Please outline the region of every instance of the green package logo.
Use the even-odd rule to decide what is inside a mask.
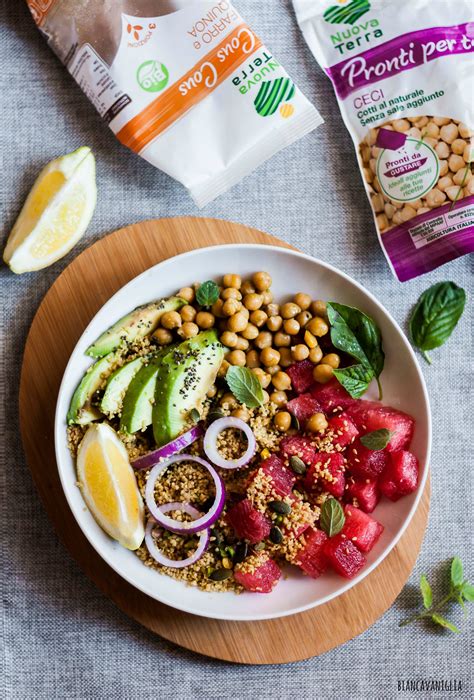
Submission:
[[[269,116],[274,114],[283,102],[287,102],[295,95],[295,85],[290,79],[281,77],[272,81],[266,81],[262,83],[254,103],[255,108],[258,114],[262,116]]]
[[[148,60],[140,65],[138,68],[136,77],[138,83],[142,89],[148,92],[159,92],[165,88],[169,79],[169,74],[168,70],[164,64],[155,60]]]
[[[369,0],[351,0],[346,3],[345,0],[340,0],[341,5],[334,5],[329,7],[324,13],[323,17],[328,23],[335,24],[348,24],[352,25],[356,23],[358,19],[371,9],[371,6]]]

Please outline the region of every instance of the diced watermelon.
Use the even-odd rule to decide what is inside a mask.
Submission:
[[[281,440],[279,446],[282,457],[288,459],[292,456],[299,456],[305,464],[310,464],[314,458],[316,453],[316,448],[310,438],[299,435],[285,437]]]
[[[394,433],[393,434],[386,448],[390,452],[401,450],[409,446],[413,435],[414,427],[414,418],[403,412],[376,402],[359,400],[346,410],[362,434],[384,428]]]
[[[299,550],[293,561],[293,563],[300,567],[306,574],[315,579],[319,577],[327,568],[327,561],[324,552],[324,544],[328,539],[326,534],[321,530],[314,528],[308,528],[304,534],[301,540],[304,544],[303,548]]]
[[[227,515],[228,522],[234,529],[238,537],[247,540],[250,544],[254,544],[268,537],[270,530],[270,524],[267,518],[253,506],[250,500],[244,499],[231,508]]]
[[[273,454],[261,463],[260,470],[271,478],[273,488],[279,495],[284,496],[288,495],[292,491],[296,478],[290,470],[286,468],[282,460],[277,455]]]
[[[344,466],[345,462],[344,457],[339,453],[331,453],[317,452],[309,469],[306,474],[304,482],[305,488],[310,494],[320,484],[322,488],[338,498],[344,494],[345,484]],[[324,478],[323,473],[329,474],[330,478]]]
[[[300,423],[303,423],[311,417],[315,413],[322,412],[322,409],[318,401],[309,393],[303,393],[298,396],[287,403],[286,407],[289,412],[297,418]]]
[[[335,572],[346,578],[352,578],[359,573],[366,563],[366,558],[350,539],[348,539],[341,533],[328,539],[324,545],[324,554]]]
[[[348,504],[345,508],[345,523],[342,532],[350,540],[355,544],[357,548],[363,552],[369,552],[381,535],[384,529],[382,525],[372,517],[361,510]]]
[[[359,431],[349,416],[345,413],[340,414],[329,419],[329,428],[333,431],[334,435],[332,439],[332,444],[345,447],[354,441],[359,434]]]
[[[418,485],[419,469],[418,461],[415,455],[408,451],[399,451],[390,453],[389,463],[379,482],[380,489],[383,495],[393,501],[397,501],[398,499],[415,491]]]
[[[250,556],[243,563],[235,565],[234,572],[234,577],[236,581],[249,591],[261,593],[270,593],[277,583],[281,575],[280,567],[264,552],[260,552]]]
[[[357,439],[345,452],[349,471],[353,475],[360,478],[376,479],[383,473],[386,468],[388,461],[388,453],[383,450],[371,450],[367,448]]]
[[[348,483],[348,487],[346,490],[347,501],[351,502],[355,500],[358,507],[366,513],[371,513],[375,508],[380,499],[380,493],[377,481],[374,479],[355,480],[351,478]]]
[[[292,388],[296,393],[300,394],[307,391],[314,382],[313,375],[314,364],[309,360],[304,360],[295,363],[286,369],[286,373],[290,376],[292,384]]]
[[[357,402],[355,401],[343,387],[335,377],[326,384],[316,384],[312,387],[311,392],[314,398],[319,402],[322,407],[324,412],[328,414],[343,410]]]

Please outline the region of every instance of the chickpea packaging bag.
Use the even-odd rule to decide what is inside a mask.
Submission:
[[[317,111],[300,91],[273,55],[227,0],[26,0],[35,20],[53,49],[121,142],[187,187],[198,206],[204,206],[278,151],[317,127],[323,121]]]
[[[366,189],[373,211],[380,242],[393,272],[402,281],[411,279],[474,250],[474,5],[470,0],[293,0],[298,23],[316,59],[332,81],[344,121],[353,139]]]

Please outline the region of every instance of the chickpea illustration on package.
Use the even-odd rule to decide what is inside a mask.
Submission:
[[[312,0],[293,0],[298,22],[312,52],[333,83],[343,118],[356,147],[361,171],[373,211],[380,242],[391,267],[399,280],[405,281],[425,273],[474,249],[474,6],[471,0]]]
[[[323,121],[317,111],[304,96],[271,52],[227,0],[26,0],[35,20],[53,49],[121,142],[187,187],[198,206],[203,206],[225,191],[275,153],[317,127]]]

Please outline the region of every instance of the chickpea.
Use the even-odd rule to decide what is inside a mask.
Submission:
[[[381,194],[375,194],[371,199],[372,206],[374,210],[376,213],[380,213],[384,211],[384,200]]]
[[[420,129],[416,127],[411,127],[408,131],[407,133],[414,138],[419,139],[421,138],[422,133]]]
[[[242,283],[241,290],[242,295],[245,295],[251,293],[255,293],[256,291],[255,287],[254,286],[250,281],[247,280]]]
[[[257,377],[261,385],[264,389],[268,387],[271,381],[271,376],[261,368],[257,367],[258,368],[253,368],[252,371]]]
[[[247,321],[249,320],[250,313],[248,309],[242,305],[242,309],[241,307],[239,314],[240,313],[244,316]]]
[[[249,347],[249,341],[245,338],[238,336],[237,341],[236,347],[235,348],[236,350],[247,351]]]
[[[306,330],[304,334],[304,340],[306,345],[311,349],[317,346],[318,342],[315,336],[308,330]]]
[[[451,144],[455,141],[458,136],[459,131],[457,126],[453,123],[449,123],[442,126],[440,130],[440,136],[442,140],[449,144]]]
[[[231,392],[227,392],[221,397],[220,402],[219,402],[221,406],[231,409],[234,409],[239,407],[239,403],[235,397]]]
[[[392,124],[395,131],[400,132],[406,132],[410,128],[410,124],[408,120],[404,119],[396,119],[398,120],[394,120]]]
[[[290,349],[286,347],[281,347],[279,348],[280,356],[280,363],[281,367],[285,368],[290,366],[294,361],[292,357]]]
[[[243,303],[246,308],[250,311],[254,311],[260,309],[263,303],[263,299],[261,294],[254,293],[250,293],[243,297]]]
[[[313,433],[318,432],[322,433],[327,429],[328,423],[324,414],[322,413],[315,413],[307,420],[306,425],[306,429]]]
[[[442,191],[446,191],[447,188],[453,185],[453,180],[451,176],[445,176],[440,178],[437,184],[438,189]]]
[[[255,350],[251,350],[247,352],[246,359],[246,364],[249,368],[253,368],[260,367],[260,363],[259,356],[258,352]]]
[[[270,347],[266,347],[261,351],[260,356],[260,360],[265,367],[270,367],[278,364],[280,360],[280,353],[275,349]]]
[[[279,391],[288,391],[291,387],[291,380],[289,375],[283,371],[279,370],[274,374],[272,378],[272,382],[275,388]]]
[[[288,399],[286,393],[283,391],[274,391],[270,396],[270,400],[279,407],[282,407],[286,405]]]
[[[224,301],[221,299],[217,299],[215,303],[212,305],[211,310],[215,317],[219,318],[223,318],[224,316],[223,309]]]
[[[451,122],[450,118],[447,118],[433,117],[433,121],[439,126],[442,126],[450,123]]]
[[[232,410],[231,416],[239,419],[247,423],[250,417],[249,413],[247,409],[243,407],[241,407],[237,409],[233,411]]]
[[[182,319],[179,313],[175,311],[165,312],[161,318],[161,323],[162,327],[166,329],[170,329],[179,328],[182,324]]]
[[[456,172],[462,168],[466,168],[466,164],[463,157],[452,153],[448,160],[449,167],[452,172]]]
[[[261,331],[255,340],[254,345],[261,350],[267,347],[270,347],[272,343],[272,336],[270,332],[266,331]]]
[[[332,368],[336,369],[339,367],[340,363],[340,358],[338,354],[334,353],[329,353],[322,358],[321,362],[324,364],[330,365]]]
[[[311,320],[312,316],[310,312],[306,310],[302,310],[296,317],[297,322],[299,323],[301,327],[303,327]]]
[[[309,348],[304,344],[299,344],[292,347],[291,352],[292,358],[296,361],[301,361],[307,359],[310,353]]]
[[[273,332],[279,331],[281,328],[283,324],[283,320],[281,316],[270,316],[268,319],[266,324],[268,329]]]
[[[438,139],[433,137],[425,136],[423,140],[423,141],[434,149],[438,142]]]
[[[463,153],[463,158],[465,162],[471,164],[474,160],[474,142],[470,143],[468,143],[465,147]]]
[[[227,371],[230,366],[230,364],[224,359],[221,364],[219,368],[217,376],[221,378],[225,378]]]
[[[440,130],[439,126],[434,122],[430,121],[425,127],[423,131],[423,137],[427,136],[430,137],[435,138],[439,138]]]
[[[248,340],[253,340],[257,338],[259,334],[259,329],[254,325],[250,323],[249,323],[244,331],[242,331],[242,337]]]
[[[471,177],[468,181],[465,187],[463,192],[464,192],[463,196],[465,197],[474,194],[474,177]]]
[[[280,313],[280,309],[278,304],[272,303],[270,303],[266,305],[266,312],[269,317],[278,316]]]
[[[291,336],[287,334],[281,332],[277,332],[274,337],[273,343],[274,341],[275,346],[280,347],[289,347],[291,344]]]
[[[317,344],[317,346],[311,349],[309,353],[309,359],[312,363],[317,364],[320,362],[323,356],[323,353],[320,347]]]
[[[263,310],[259,309],[254,311],[250,314],[250,322],[259,328],[264,325],[268,318],[267,314]]]
[[[412,206],[406,205],[405,205],[401,211],[400,213],[401,215],[402,221],[405,222],[416,216],[416,211]]]
[[[186,339],[194,337],[199,334],[199,326],[195,323],[190,321],[186,321],[178,331],[178,334],[182,337]]]
[[[466,124],[462,123],[460,123],[458,127],[460,136],[465,139],[467,139],[471,137],[474,133]]]
[[[261,271],[255,273],[252,277],[253,284],[258,291],[265,291],[270,288],[272,283],[272,278],[267,272]]]
[[[209,398],[213,398],[215,397],[217,393],[217,389],[216,385],[212,385],[208,391],[207,392],[206,396]]]
[[[153,334],[153,338],[155,338],[159,345],[167,345],[173,342],[173,336],[169,329],[162,328],[158,328]]]
[[[328,382],[332,378],[333,374],[333,367],[327,364],[319,364],[314,367],[313,372],[313,377],[316,382],[324,384]]]
[[[434,149],[436,153],[440,159],[447,159],[449,156],[451,151],[450,150],[448,145],[443,141],[439,141],[435,147],[435,149]]]
[[[433,208],[441,205],[446,199],[446,194],[438,189],[434,188],[428,192],[425,198],[426,202],[428,206]]]
[[[454,175],[452,179],[454,184],[461,186],[465,185],[472,178],[472,174],[469,168],[459,169]],[[439,188],[439,182],[438,185]]]
[[[238,275],[233,273],[229,273],[224,275],[223,280],[223,286],[229,288],[240,289],[242,282],[241,277]]]
[[[183,322],[194,321],[196,314],[196,310],[193,306],[189,305],[186,305],[181,308],[180,313]]]
[[[317,337],[321,337],[327,334],[329,330],[329,326],[327,324],[324,319],[316,315],[307,325],[307,330],[309,330],[313,335]]]
[[[291,424],[291,414],[285,411],[280,411],[275,414],[274,420],[274,424],[277,429],[281,432],[286,432],[290,428]]]
[[[285,333],[289,334],[290,335],[296,335],[299,333],[300,329],[300,325],[296,319],[292,318],[293,319],[288,319],[284,321],[283,326]]]
[[[376,218],[376,220],[377,226],[380,231],[383,231],[388,228],[389,224],[387,217],[384,212],[383,214],[378,214]]]
[[[312,314],[316,316],[320,316],[322,317],[326,316],[327,312],[326,302],[322,300],[317,300],[313,302],[312,303],[310,309]]]
[[[215,323],[215,318],[212,314],[208,312],[200,311],[196,316],[195,320],[198,326],[202,329],[209,329],[213,327]]]
[[[189,303],[193,301],[195,297],[195,290],[191,287],[183,287],[178,291],[177,296],[183,299]]]
[[[267,373],[273,378],[274,375],[281,371],[281,366],[278,364],[266,368]]]
[[[237,334],[233,332],[229,331],[224,331],[220,337],[220,342],[227,347],[231,348],[235,348],[237,344],[238,338]]]
[[[235,288],[231,287],[224,289],[221,294],[221,298],[225,301],[231,299],[235,299],[239,301],[243,298],[239,290]]]
[[[241,302],[233,298],[232,298],[225,301],[222,308],[222,313],[228,317],[232,316],[237,313],[241,310],[242,306]]]
[[[448,161],[445,159],[443,159],[439,161],[439,175],[442,176],[446,175],[449,171]]]
[[[262,293],[263,303],[264,305],[268,305],[272,303],[274,298],[272,293],[271,290],[267,290]]]
[[[294,300],[294,301],[300,308],[303,311],[307,310],[310,306],[311,302],[312,301],[310,296],[309,295],[302,292],[300,292],[295,295]]]
[[[455,154],[461,155],[463,152],[467,144],[465,140],[460,138],[457,138],[452,142],[451,147],[451,151]]]
[[[459,197],[459,186],[453,185],[453,186],[446,188],[445,192],[448,197],[451,201],[456,201]]]
[[[384,207],[384,209],[386,216],[390,219],[392,218],[395,212],[396,211],[394,206],[390,203],[386,203]]]
[[[243,367],[246,363],[246,356],[244,351],[235,349],[228,353],[226,359],[231,365]]]
[[[228,329],[233,332],[237,333],[243,331],[247,326],[248,321],[244,314],[240,311],[234,315],[229,318],[228,322]]]
[[[294,317],[303,310],[296,304],[292,302],[287,302],[281,306],[281,316],[285,319],[289,319]]]

